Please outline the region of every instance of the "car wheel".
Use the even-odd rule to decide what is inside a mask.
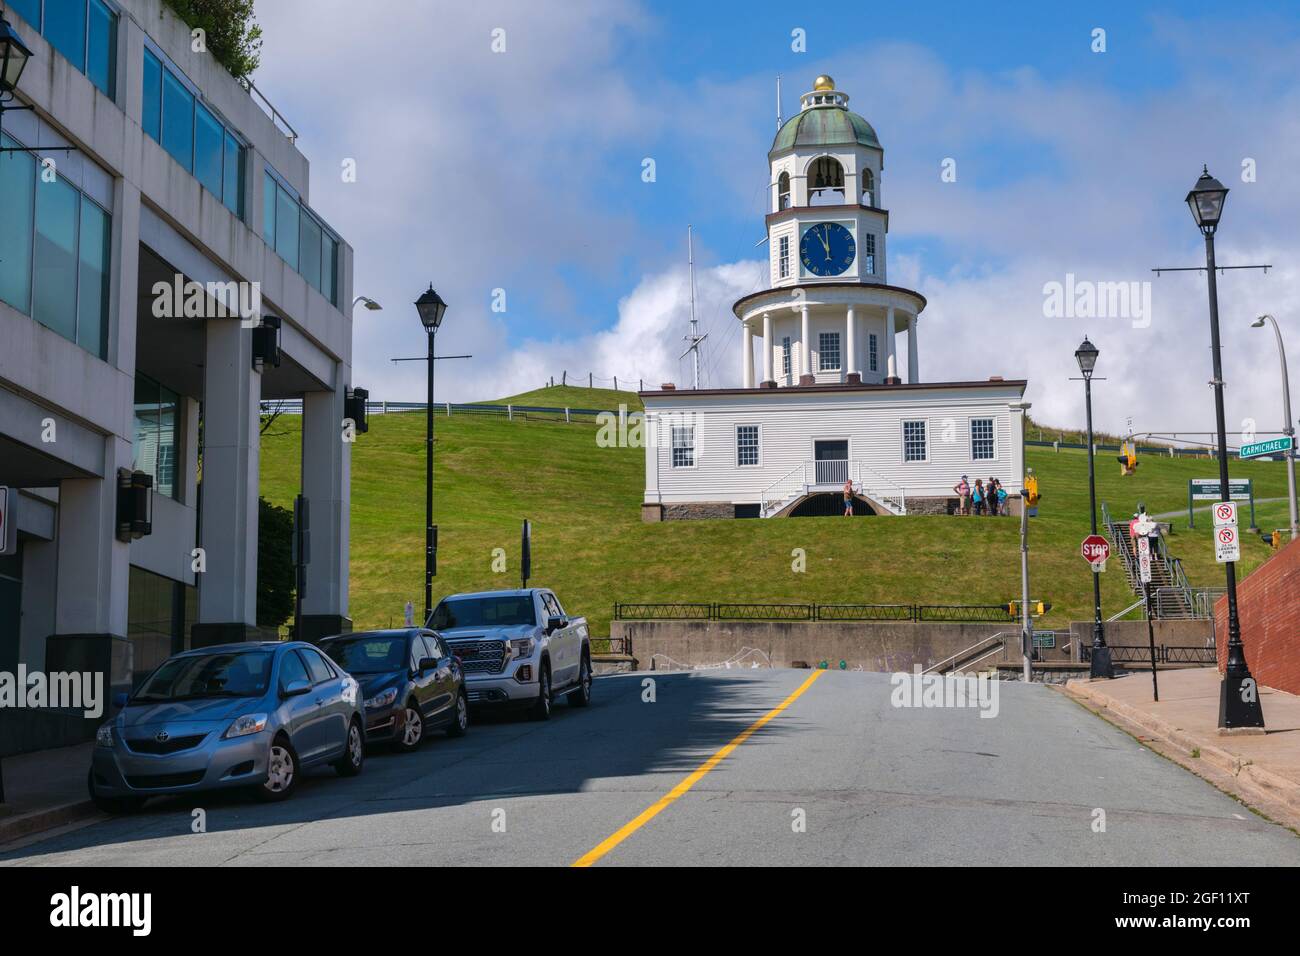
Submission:
[[[365,759],[365,746],[364,737],[359,720],[354,718],[349,727],[344,755],[334,765],[335,769],[340,776],[351,777],[360,774],[363,768]]]
[[[447,735],[451,737],[459,737],[465,735],[469,724],[468,702],[466,693],[463,688],[458,692],[453,719],[447,729]]]
[[[145,798],[137,797],[109,797],[99,795],[95,787],[93,767],[88,773],[87,784],[90,798],[95,806],[103,812],[115,815],[127,814],[139,810],[145,802]]]
[[[532,719],[542,721],[550,718],[552,701],[551,694],[551,677],[548,663],[543,663],[539,670],[539,694],[536,702],[533,706],[531,713]]]
[[[581,661],[578,687],[567,695],[567,700],[570,705],[576,707],[584,707],[588,705],[591,699],[592,677],[590,662],[588,653],[584,650]]]
[[[398,749],[404,752],[409,752],[415,750],[423,740],[424,728],[424,721],[415,701],[409,701],[404,710],[403,717],[404,721],[402,731],[396,738]]]
[[[268,802],[276,802],[286,799],[296,790],[301,772],[299,759],[287,736],[281,735],[272,740],[268,756],[267,779],[256,791],[258,798]]]

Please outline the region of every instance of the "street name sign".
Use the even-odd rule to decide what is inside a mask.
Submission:
[[[1244,445],[1239,449],[1239,458],[1246,459],[1291,451],[1294,441],[1290,435],[1275,439]]]

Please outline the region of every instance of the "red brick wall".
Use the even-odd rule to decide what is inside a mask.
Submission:
[[[1290,542],[1260,568],[1238,583],[1238,611],[1243,645],[1250,670],[1260,684],[1300,695],[1300,538]],[[1227,617],[1227,600],[1225,595],[1215,605],[1215,625],[1219,670],[1223,671],[1226,663]]]

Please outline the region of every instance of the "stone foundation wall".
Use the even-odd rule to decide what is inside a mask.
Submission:
[[[735,518],[735,505],[727,500],[726,502],[693,502],[663,503],[662,508],[662,520],[685,520]]]

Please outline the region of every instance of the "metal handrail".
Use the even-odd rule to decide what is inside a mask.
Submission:
[[[802,478],[806,478],[805,465],[802,463],[763,490],[760,496],[761,506],[765,517],[767,517],[769,508],[775,503],[783,502],[790,495],[772,496],[771,492],[781,486],[787,485],[789,481],[794,475],[799,474]],[[801,480],[800,488],[806,483]]]
[[[1005,649],[1007,638],[1007,632],[1000,631],[926,668],[922,673],[945,672],[948,666],[978,650],[990,642],[999,641],[998,648],[991,648],[985,653],[980,655],[976,660],[981,660],[999,648]]]
[[[285,134],[291,143],[297,143],[298,133],[287,120],[253,82],[250,77],[242,77],[238,81],[252,97],[259,101],[277,126],[283,126]]]

